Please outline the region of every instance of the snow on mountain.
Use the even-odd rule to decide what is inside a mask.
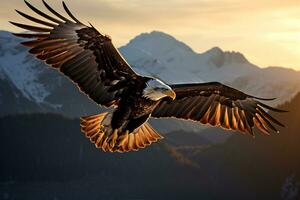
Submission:
[[[161,32],[154,31],[150,33],[144,33],[136,37],[126,45],[120,48],[120,50],[132,65],[139,71],[144,71],[159,77],[171,83],[176,82],[200,82],[214,80],[222,81],[227,80],[232,80],[240,75],[259,68],[249,63],[243,55],[237,52],[223,52],[220,48],[215,47],[201,54],[195,52],[188,46],[171,36]],[[147,62],[147,66],[143,65]]]
[[[2,32],[0,36],[0,46],[1,52],[0,63],[0,67],[2,70],[14,84],[22,93],[25,97],[38,103],[43,103],[45,98],[50,94],[43,85],[37,81],[37,76],[41,73],[40,69],[36,68],[36,64],[33,64],[34,61],[32,59],[24,49],[17,45],[21,40],[13,37],[9,37],[9,33]]]
[[[120,50],[128,61],[138,72],[142,72],[142,74],[149,74],[160,77],[162,79],[170,83],[175,82],[186,82],[184,81],[202,82],[203,80],[196,74],[191,73],[193,69],[191,68],[203,60],[198,60],[195,56],[196,54],[193,50],[183,43],[178,41],[171,36],[160,32],[155,31],[150,33],[144,33],[138,36],[132,40],[125,46],[120,48]],[[189,64],[189,73],[183,68]],[[146,67],[143,63],[147,63]]]
[[[288,101],[298,93],[300,89],[300,72],[291,69],[287,69],[279,67],[267,67],[269,68],[260,69],[260,71],[256,73],[251,73],[243,75],[237,78],[230,83],[229,84],[255,96],[269,97],[273,97],[277,98],[273,103],[273,105],[284,103],[286,101]]]

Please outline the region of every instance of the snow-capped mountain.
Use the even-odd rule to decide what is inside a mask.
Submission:
[[[223,51],[219,47],[215,47],[203,53],[196,53],[188,46],[171,36],[161,32],[154,31],[150,33],[144,33],[134,38],[126,45],[120,48],[124,56],[135,68],[138,72],[145,73],[161,78],[169,83],[190,82],[219,81],[225,83],[254,95],[265,97],[277,97],[278,100],[275,104],[285,101],[295,95],[296,92],[300,90],[300,73],[290,69],[275,67],[271,67],[262,69],[248,61],[242,53]]]
[[[171,36],[161,32],[154,31],[150,33],[144,33],[136,37],[125,46],[121,47],[120,50],[132,65],[136,67],[140,71],[145,71],[151,74],[161,77],[169,82],[194,82],[216,80],[221,81],[228,80],[232,80],[237,77],[250,71],[254,71],[258,67],[251,65],[243,55],[237,52],[223,52],[219,47],[215,47],[203,53],[196,53],[188,46]],[[213,74],[218,71],[222,71],[222,74]],[[235,73],[231,73],[232,71],[227,70],[235,70]]]
[[[252,64],[240,52],[225,52],[219,48],[215,47],[203,53],[197,53],[188,46],[171,36],[161,32],[154,31],[150,33],[144,33],[136,37],[120,49],[123,55],[139,74],[150,75],[161,78],[169,83],[188,82],[220,81],[247,92],[256,96],[269,97],[278,97],[280,102],[288,100],[300,90],[300,72],[289,69],[274,67],[262,69]],[[75,86],[58,72],[47,67],[41,62],[35,59],[27,53],[27,49],[19,45],[20,40],[8,32],[0,31],[0,104],[1,110],[6,110],[0,114],[1,115],[13,114],[17,112],[58,112],[73,117],[78,117],[82,115],[98,113],[100,108],[79,92]],[[168,120],[161,120],[152,122],[160,131],[167,132],[178,130],[184,130],[188,129],[197,132],[205,126],[199,126],[192,123],[179,122],[173,123]]]
[[[223,52],[220,48],[215,47],[201,54],[195,52],[188,46],[171,36],[161,32],[154,31],[150,33],[144,33],[136,37],[126,45],[120,48],[120,50],[132,65],[136,67],[137,71],[147,72],[150,74],[160,77],[169,82],[194,82],[216,80],[221,81],[228,80],[232,80],[237,77],[250,71],[254,71],[258,67],[251,65],[243,55],[237,52]],[[222,74],[216,73],[222,70]],[[234,69],[236,73],[231,73]]]

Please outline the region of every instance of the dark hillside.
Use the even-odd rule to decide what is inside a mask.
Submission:
[[[56,192],[58,199],[81,199],[82,195],[88,195],[92,199],[105,199],[121,197],[125,199],[140,199],[145,196],[150,199],[157,198],[171,198],[187,196],[194,197],[207,195],[199,193],[199,188],[203,188],[201,178],[206,177],[199,169],[198,165],[187,159],[180,153],[170,146],[162,142],[140,151],[126,154],[118,154],[104,153],[96,149],[79,131],[79,120],[71,120],[58,115],[46,114],[33,114],[29,115],[9,116],[0,119],[0,156],[2,161],[0,172],[0,193],[5,194],[12,198],[20,198],[27,195],[29,199],[53,199]],[[181,191],[175,194],[174,191]]]
[[[226,143],[220,145],[216,145],[195,155],[192,159],[198,161],[206,170],[210,170],[210,173],[215,175],[214,184],[218,191],[220,196],[234,197],[234,194],[239,197],[246,196],[250,199],[280,199],[289,193],[292,194],[294,189],[298,192],[298,196],[294,194],[294,199],[300,198],[300,193],[299,189],[300,185],[300,93],[291,101],[279,107],[290,112],[286,113],[273,113],[274,116],[286,125],[286,128],[280,128],[280,133],[269,136],[257,135],[255,139],[241,135],[235,135],[229,139]],[[287,193],[283,188],[288,181],[292,186]],[[223,180],[227,180],[225,185]]]

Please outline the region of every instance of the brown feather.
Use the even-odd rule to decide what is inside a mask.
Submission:
[[[34,33],[35,34],[20,33],[14,33],[12,34],[18,37],[27,38],[31,38],[29,39],[33,38],[44,39],[49,37],[49,34],[43,34],[45,33],[40,34]]]
[[[57,25],[55,24],[41,20],[28,15],[20,11],[16,10],[16,12],[25,18],[34,22],[47,26],[51,27],[55,27]]]
[[[74,17],[74,16],[70,11],[66,5],[64,1],[62,2],[63,4],[63,6],[68,15],[76,22],[80,24],[82,24],[78,19]]]
[[[234,108],[230,108],[232,109],[229,109],[229,113],[231,113],[231,119],[232,125],[232,129],[237,130],[238,130],[239,126],[238,128],[238,119],[236,119],[235,114]]]
[[[52,29],[40,27],[28,25],[18,23],[14,22],[9,22],[12,24],[20,28],[25,29],[30,31],[39,32],[51,32]]]
[[[25,0],[24,0],[27,6],[35,12],[41,16],[44,17],[49,20],[59,24],[60,23],[62,23],[62,21],[56,19],[44,13],[33,6]]]
[[[51,7],[43,0],[42,1],[43,3],[48,10],[55,15],[66,22],[71,22],[71,21],[55,11],[52,7]]]
[[[263,133],[267,135],[271,134],[269,132],[259,119],[256,114],[253,119],[253,120],[255,124],[262,132]]]
[[[209,123],[214,126],[216,126],[220,124],[220,119],[221,109],[221,105],[222,104],[218,103],[217,104],[214,115],[213,116],[210,120]]]

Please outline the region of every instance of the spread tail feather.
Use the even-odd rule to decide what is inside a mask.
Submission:
[[[119,152],[124,153],[122,152],[136,151],[142,148],[144,148],[150,145],[154,142],[156,142],[163,137],[156,132],[148,123],[145,123],[130,133],[128,130],[124,131],[117,129],[113,130],[110,126],[110,122],[112,117],[111,113],[106,112],[91,116],[81,117],[81,130],[90,141],[95,144],[96,147],[106,152]]]

